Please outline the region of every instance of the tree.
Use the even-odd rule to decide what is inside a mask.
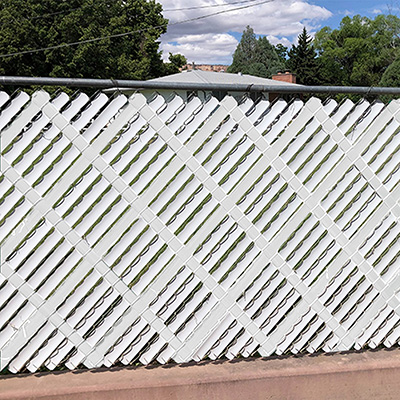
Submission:
[[[279,43],[275,46],[275,50],[278,56],[278,58],[282,64],[286,64],[287,58],[288,48],[283,45],[280,43]]]
[[[400,59],[399,59],[395,61],[386,69],[386,70],[382,76],[379,85],[385,87],[399,87],[400,85]]]
[[[260,37],[257,41],[256,46],[256,50],[254,56],[254,61],[263,64],[266,68],[267,74],[263,76],[270,77],[274,74],[283,69],[284,64],[280,60],[273,45],[269,41],[266,37]]]
[[[11,75],[72,77],[93,78],[145,79],[162,76],[166,69],[161,59],[158,38],[166,31],[167,21],[162,15],[162,6],[153,0],[2,0],[0,7],[0,56],[13,53],[77,42],[89,41],[79,45],[67,46],[36,52],[0,58],[0,74]],[[105,38],[96,42],[90,40],[99,37]],[[121,35],[110,39],[111,35]]]
[[[164,63],[164,75],[169,75],[177,73],[179,73],[181,68],[186,64],[187,64],[187,60],[183,55],[179,54],[175,54],[169,53],[169,61],[168,63]]]
[[[313,40],[308,34],[306,28],[304,27],[302,32],[298,37],[298,44],[292,46],[288,53],[288,58],[286,65],[290,71],[296,74],[299,83],[307,85],[315,85],[319,84],[317,54],[312,44]]]
[[[257,76],[269,78],[279,70],[283,68],[283,64],[279,59],[274,47],[271,44],[266,37],[261,37],[257,39],[253,29],[249,26],[247,26],[243,33],[241,40],[236,49],[233,56],[233,61],[230,67],[228,68],[228,72],[235,73],[240,72]]]
[[[397,59],[387,68],[382,77],[379,83],[379,86],[386,87],[400,87],[400,59]],[[400,96],[388,95],[379,96],[381,100],[387,103],[393,98],[397,98]]]
[[[240,41],[233,55],[233,60],[231,65],[229,66],[228,71],[233,73],[242,72],[242,68],[247,68],[253,61],[253,57],[256,49],[257,41],[254,31],[250,26],[247,26],[243,33]]]
[[[243,72],[246,74],[255,76],[260,77],[265,77],[269,76],[269,74],[268,70],[264,64],[260,62],[255,62],[251,64],[248,67],[243,69]]]
[[[354,86],[370,86],[377,85],[386,69],[398,56],[400,40],[400,20],[394,15],[378,15],[374,20],[357,15],[352,18],[348,17],[343,18],[339,28],[334,30],[327,27],[322,28],[315,36],[314,44],[319,56],[321,71],[321,78],[324,84]]]

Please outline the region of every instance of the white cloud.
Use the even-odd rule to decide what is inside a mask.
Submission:
[[[284,37],[279,38],[275,36],[271,35],[268,35],[267,38],[271,44],[276,45],[279,43],[287,47],[291,47],[292,43],[293,44],[288,38]]]
[[[161,47],[164,59],[168,59],[169,52],[183,54],[187,58],[188,62],[194,62],[198,64],[209,63],[214,64],[218,63],[225,64],[229,64],[231,61],[231,56],[237,46],[238,42],[232,35],[226,34],[198,34],[196,35],[187,35],[180,37],[178,43],[162,43]]]
[[[347,10],[342,11],[338,11],[338,13],[339,15],[350,16],[355,14],[354,11],[352,11],[345,9]]]
[[[232,54],[237,44],[234,34],[241,34],[247,25],[251,26],[257,35],[265,35],[273,40],[274,44],[279,42],[287,46],[294,42],[304,26],[310,31],[314,31],[320,27],[321,22],[331,17],[332,13],[325,8],[308,3],[308,0],[272,0],[264,4],[217,15],[195,21],[175,25],[174,23],[247,5],[245,3],[219,7],[210,7],[210,5],[237,3],[237,1],[219,0],[199,0],[195,3],[182,0],[157,0],[162,4],[165,11],[164,15],[169,19],[171,24],[166,34],[162,36],[162,48],[164,53],[173,52],[181,52],[191,61],[209,63],[230,63]],[[168,11],[172,9],[187,8],[191,6],[200,7],[208,7],[194,10]]]
[[[372,12],[372,14],[382,14],[383,13],[382,10],[378,9],[373,9]]]

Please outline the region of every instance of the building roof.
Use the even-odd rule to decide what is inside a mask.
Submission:
[[[161,83],[165,83],[170,85],[179,84],[184,86],[186,84],[194,84],[235,85],[239,85],[248,86],[252,85],[275,86],[302,86],[296,84],[278,80],[263,78],[245,74],[235,74],[231,73],[210,71],[194,70],[186,70],[182,72],[158,78],[147,80],[147,82]],[[128,94],[134,92],[135,89],[122,87],[120,88],[115,88],[105,89],[104,92],[108,93],[112,93],[117,90]],[[159,91],[164,89],[156,89]]]
[[[285,82],[243,74],[224,73],[211,71],[193,70],[187,70],[187,71],[150,80],[148,82],[162,82],[193,83],[227,84],[243,84],[247,85],[256,84],[268,86],[273,86],[296,85],[296,84]]]

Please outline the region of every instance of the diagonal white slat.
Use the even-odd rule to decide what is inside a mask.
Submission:
[[[63,92],[53,99],[42,90],[31,97],[22,92],[12,98],[0,92],[1,165],[0,184],[1,269],[0,274],[0,337],[1,367],[16,372],[26,369],[33,372],[44,366],[50,369],[65,365],[72,370],[82,364],[89,368],[118,363],[184,362],[211,358],[310,352],[394,345],[399,339],[398,257],[400,253],[398,148],[399,102],[383,103],[322,102],[313,98],[305,104],[298,99],[292,102],[243,99],[239,104],[230,96],[220,102],[211,96],[204,100],[192,96],[187,102],[175,94],[166,99],[157,93],[150,99],[136,92],[130,99],[118,94],[110,98],[100,93],[91,98],[81,93],[71,99]]]

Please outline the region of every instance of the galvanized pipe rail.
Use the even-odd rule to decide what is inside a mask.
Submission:
[[[131,80],[97,79],[75,78],[32,77],[6,76],[0,76],[0,85],[7,86],[11,85],[16,86],[56,86],[105,89],[109,88],[122,89],[133,89],[137,90],[141,89],[158,90],[188,90],[193,91],[197,90],[216,91],[247,92],[292,93],[307,93],[348,94],[371,95],[400,95],[400,87],[361,87],[327,86],[284,85],[262,85],[256,84],[252,85],[242,84],[227,84],[193,83],[162,82]]]

